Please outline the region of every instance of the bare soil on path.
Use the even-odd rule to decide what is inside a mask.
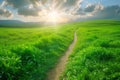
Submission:
[[[56,65],[54,69],[53,67],[52,71],[51,69],[49,73],[48,71],[47,78],[46,80],[59,80],[59,78],[62,72],[64,71],[65,67],[66,64],[69,56],[71,54],[77,40],[77,36],[75,31],[74,36],[74,38],[72,43],[70,45],[65,53],[60,59]]]

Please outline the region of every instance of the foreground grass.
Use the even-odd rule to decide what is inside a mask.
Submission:
[[[75,28],[73,27],[67,27],[64,25],[62,26],[51,27],[37,28],[0,28],[0,80],[41,80],[45,79],[47,73],[49,69],[51,69],[55,64],[59,58],[65,51],[69,45],[72,41],[74,33]]]
[[[46,74],[57,62],[57,61],[63,54],[66,50],[70,43],[72,42],[74,33],[77,29],[77,36],[78,38],[77,43],[72,54],[70,55],[67,66],[63,74],[60,78],[62,80],[119,80],[120,78],[120,63],[119,65],[120,59],[120,25],[119,21],[104,21],[100,20],[102,21],[93,21],[87,22],[73,23],[62,25],[54,27],[32,28],[0,28],[0,80],[44,80],[46,76]]]
[[[93,21],[89,22],[84,22],[80,24],[79,23],[75,23],[77,24],[75,25],[80,27],[78,31],[77,32],[78,40],[73,52],[69,58],[68,63],[66,69],[60,79],[63,80],[120,80],[120,63],[119,65],[120,59],[120,26],[119,21],[99,21]]]

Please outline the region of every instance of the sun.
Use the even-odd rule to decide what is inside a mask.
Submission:
[[[68,18],[65,17],[63,12],[62,12],[58,10],[47,10],[43,11],[43,15],[45,15],[39,19],[42,19],[45,24],[51,23],[54,24],[64,23],[69,21]]]
[[[50,22],[57,23],[60,17],[61,16],[57,13],[59,12],[54,11],[50,11],[52,12],[49,12],[47,16],[48,20],[46,21]]]

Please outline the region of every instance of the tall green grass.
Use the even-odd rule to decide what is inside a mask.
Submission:
[[[120,63],[119,65],[120,59],[120,29],[119,20],[118,22],[114,21],[92,21],[90,22],[77,23],[75,24],[79,26],[79,30],[77,32],[78,40],[73,52],[72,53],[69,58],[67,66],[64,72],[60,78],[60,80],[120,80]]]
[[[67,66],[64,72],[59,79],[64,80],[119,80],[120,78],[120,63],[119,65],[120,59],[120,26],[119,21],[100,21],[81,22],[79,23],[71,23],[57,26],[53,26],[37,28],[0,28],[0,80],[44,80],[46,77],[47,72],[52,68],[54,67],[58,60],[63,54],[71,43],[73,39],[74,35],[74,33],[77,29],[77,37],[78,39],[73,52],[72,53],[69,58]]]
[[[70,43],[72,42],[75,28],[73,27],[65,27],[65,25],[61,26],[48,27],[40,28],[0,28],[1,29],[0,34],[0,80],[41,80],[45,79],[47,72],[56,64],[59,57],[63,55]]]

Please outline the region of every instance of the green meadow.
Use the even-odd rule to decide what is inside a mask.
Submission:
[[[91,21],[89,22],[77,23],[74,25],[79,26],[79,29],[77,31],[78,40],[75,47],[73,52],[72,53],[69,58],[68,63],[64,72],[60,78],[60,80],[120,80],[120,44],[120,25],[119,21]]]
[[[58,25],[41,27],[40,28],[36,27],[34,28],[35,24],[33,27],[29,28],[21,28],[16,26],[16,28],[9,27],[5,28],[6,27],[0,27],[0,80],[44,80],[47,76],[48,71],[54,68],[61,56],[63,56],[66,51],[71,43],[72,43],[74,36],[74,32],[76,32],[77,36],[77,41],[75,46],[74,49],[70,55],[65,68],[64,72],[60,75],[60,80],[120,80],[120,27],[120,21],[104,20],[97,20],[99,21],[78,22],[66,24],[62,24]]]

